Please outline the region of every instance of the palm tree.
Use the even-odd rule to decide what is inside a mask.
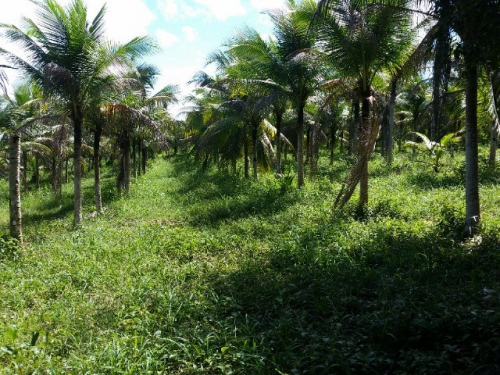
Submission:
[[[240,62],[245,64],[245,76],[249,80],[262,91],[262,97],[259,102],[259,106],[270,106],[275,122],[276,134],[276,171],[277,175],[281,175],[281,148],[283,141],[286,141],[282,134],[282,126],[284,114],[288,107],[290,94],[286,87],[287,81],[285,61],[280,55],[276,43],[271,39],[265,41],[256,30],[246,27],[239,32],[228,47],[228,53],[236,57]]]
[[[452,2],[448,0],[432,0],[433,12],[441,29],[448,35],[456,34],[460,38],[461,46],[460,50],[463,55],[464,66],[463,71],[466,81],[466,179],[465,188],[466,214],[464,230],[464,236],[470,236],[475,234],[479,231],[480,215],[479,182],[478,163],[478,123],[477,116],[478,94],[478,69],[481,64],[489,65],[498,61],[500,57],[500,14],[497,0],[465,0],[458,2]]]
[[[358,153],[358,161],[347,180],[337,199],[337,203],[342,206],[350,199],[356,186],[360,182],[360,192],[359,205],[361,209],[368,204],[368,160],[373,151],[380,128],[373,114],[376,101],[372,86],[374,78],[382,71],[393,71],[400,66],[403,58],[412,40],[412,34],[410,30],[411,18],[406,8],[410,1],[404,0],[397,0],[391,1],[391,6],[382,6],[371,0],[321,0],[318,4],[314,23],[321,45],[335,67],[341,74],[358,80],[358,91],[362,101],[361,118],[362,128]]]
[[[39,115],[38,110],[40,102],[37,97],[39,91],[34,85],[28,84],[23,84],[15,87],[13,98],[6,94],[0,98],[0,128],[9,138],[9,198],[10,216],[9,225],[10,235],[21,243],[23,242],[20,186],[21,148],[21,136],[34,124],[51,117]]]
[[[314,48],[315,41],[314,34],[310,32],[307,17],[312,15],[317,3],[310,0],[298,4],[293,1],[288,2],[288,13],[280,12],[269,13],[274,24],[278,57],[281,61],[282,71],[279,76],[285,80],[278,82],[296,110],[297,120],[296,132],[297,136],[297,175],[299,188],[304,185],[304,167],[303,154],[304,132],[304,111],[308,100],[318,88],[322,70],[319,61],[319,55]]]
[[[131,56],[136,57],[150,50],[153,43],[147,38],[136,38],[123,46],[114,46],[105,42],[103,37],[105,9],[104,5],[91,22],[87,21],[87,8],[82,0],[73,0],[66,9],[55,0],[46,0],[37,4],[38,22],[27,18],[23,19],[29,27],[26,32],[13,25],[3,25],[6,37],[28,52],[28,59],[24,60],[1,48],[0,53],[6,56],[14,65],[43,86],[46,92],[65,101],[68,114],[73,124],[74,140],[74,226],[80,225],[82,220],[82,192],[81,188],[82,166],[82,134],[85,116],[98,92],[114,77],[110,67],[118,62],[124,64]]]

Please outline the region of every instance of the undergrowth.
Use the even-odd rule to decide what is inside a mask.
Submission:
[[[460,238],[464,214],[462,160],[448,159],[439,173],[400,154],[390,168],[378,157],[371,163],[370,206],[361,218],[356,213],[355,200],[341,211],[334,211],[332,205],[348,166],[341,159],[330,166],[322,158],[316,177],[297,191],[291,170],[283,180],[264,173],[257,182],[213,168],[203,174],[199,165],[187,159],[156,160],[147,174],[134,181],[130,196],[117,196],[111,176],[104,180],[105,214],[96,218],[92,213],[92,181],[85,181],[85,223],[78,231],[71,228],[71,186],[64,186],[62,199],[55,199],[48,190],[28,193],[23,200],[26,247],[0,238],[0,374],[435,374],[496,374],[500,372],[500,261],[498,172],[489,171],[482,162],[482,237],[465,242]],[[7,227],[8,210],[0,209],[1,226]],[[2,200],[7,200],[6,184],[1,183]]]

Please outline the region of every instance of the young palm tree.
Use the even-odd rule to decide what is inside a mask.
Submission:
[[[356,186],[360,182],[360,192],[359,205],[361,209],[368,204],[368,160],[373,151],[380,128],[372,113],[374,109],[375,99],[372,86],[374,78],[382,71],[393,71],[401,65],[404,56],[412,39],[412,35],[410,31],[411,17],[406,8],[410,1],[404,0],[397,0],[391,1],[391,6],[382,6],[371,0],[321,0],[318,4],[314,25],[322,48],[338,71],[346,76],[355,78],[358,82],[358,90],[362,101],[361,116],[361,131],[358,162],[352,170],[347,182],[337,198],[337,203],[342,206],[350,199]]]
[[[24,21],[29,26],[26,32],[13,25],[3,25],[6,37],[27,51],[29,59],[25,60],[1,48],[0,53],[6,56],[14,65],[43,86],[47,93],[61,98],[65,101],[68,114],[73,124],[74,138],[74,225],[80,225],[82,218],[82,192],[81,188],[82,166],[82,134],[85,115],[91,106],[92,100],[97,94],[114,76],[110,68],[114,64],[124,64],[131,56],[136,57],[152,48],[152,42],[146,38],[136,38],[123,46],[115,46],[105,43],[103,34],[105,7],[101,8],[94,20],[88,21],[87,8],[82,0],[74,0],[65,9],[55,0],[45,0],[37,4],[37,21],[25,17]]]

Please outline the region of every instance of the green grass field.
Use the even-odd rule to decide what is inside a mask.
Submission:
[[[133,181],[130,197],[116,195],[112,176],[104,178],[105,215],[92,217],[92,180],[85,180],[85,221],[83,227],[73,231],[71,185],[65,185],[62,200],[55,199],[48,189],[22,197],[26,244],[20,251],[3,240],[0,263],[0,374],[390,374],[500,374],[500,173],[487,170],[485,161],[481,160],[482,237],[463,243],[461,236],[464,214],[463,161],[456,157],[436,175],[429,164],[413,162],[401,153],[390,168],[377,156],[371,164],[370,208],[361,219],[356,214],[356,199],[340,212],[331,208],[347,168],[342,159],[330,166],[322,158],[317,176],[298,191],[289,171],[282,180],[268,173],[255,182],[213,168],[203,175],[199,164],[183,159],[156,158],[147,174]],[[3,204],[0,210],[1,228],[8,228],[8,200],[7,183],[0,183]]]

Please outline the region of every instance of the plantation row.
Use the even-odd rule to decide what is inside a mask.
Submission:
[[[50,172],[52,188],[60,196],[63,176],[74,181],[74,226],[82,223],[82,173],[92,168],[94,172],[94,199],[97,215],[103,212],[100,176],[101,162],[115,164],[118,188],[128,194],[132,175],[144,170],[148,156],[163,150],[176,154],[179,149],[189,152],[206,167],[211,163],[230,166],[234,173],[242,162],[245,176],[257,179],[260,167],[272,168],[281,176],[283,154],[294,154],[298,188],[304,187],[307,166],[311,176],[316,174],[319,150],[338,146],[355,159],[335,200],[340,209],[350,200],[359,184],[358,210],[365,212],[369,201],[369,162],[377,142],[388,164],[392,163],[394,146],[422,148],[432,155],[435,173],[441,168],[441,158],[447,148],[458,152],[465,143],[466,206],[464,236],[479,234],[481,213],[479,194],[478,141],[490,143],[489,166],[495,169],[499,127],[499,58],[498,5],[494,0],[468,1],[453,4],[440,0],[425,2],[405,0],[371,1],[307,0],[287,3],[287,9],[266,12],[274,25],[274,35],[266,41],[254,30],[244,26],[206,59],[218,69],[215,77],[199,71],[192,79],[198,87],[189,98],[184,120],[173,120],[166,109],[177,100],[178,88],[170,85],[152,95],[158,69],[141,61],[158,48],[150,37],[135,38],[126,44],[109,43],[104,36],[105,6],[92,21],[87,19],[87,10],[83,0],[76,0],[65,8],[52,0],[38,3],[38,18],[26,21],[27,29],[21,29],[14,25],[2,25],[3,37],[28,53],[24,59],[0,47],[0,53],[11,64],[2,66],[1,83],[6,86],[4,70],[20,69],[28,80],[3,96],[0,104],[3,139],[9,141],[9,149],[4,151],[4,171],[10,179],[10,235],[22,242],[20,171],[26,193],[29,172],[38,188],[41,168]]]

